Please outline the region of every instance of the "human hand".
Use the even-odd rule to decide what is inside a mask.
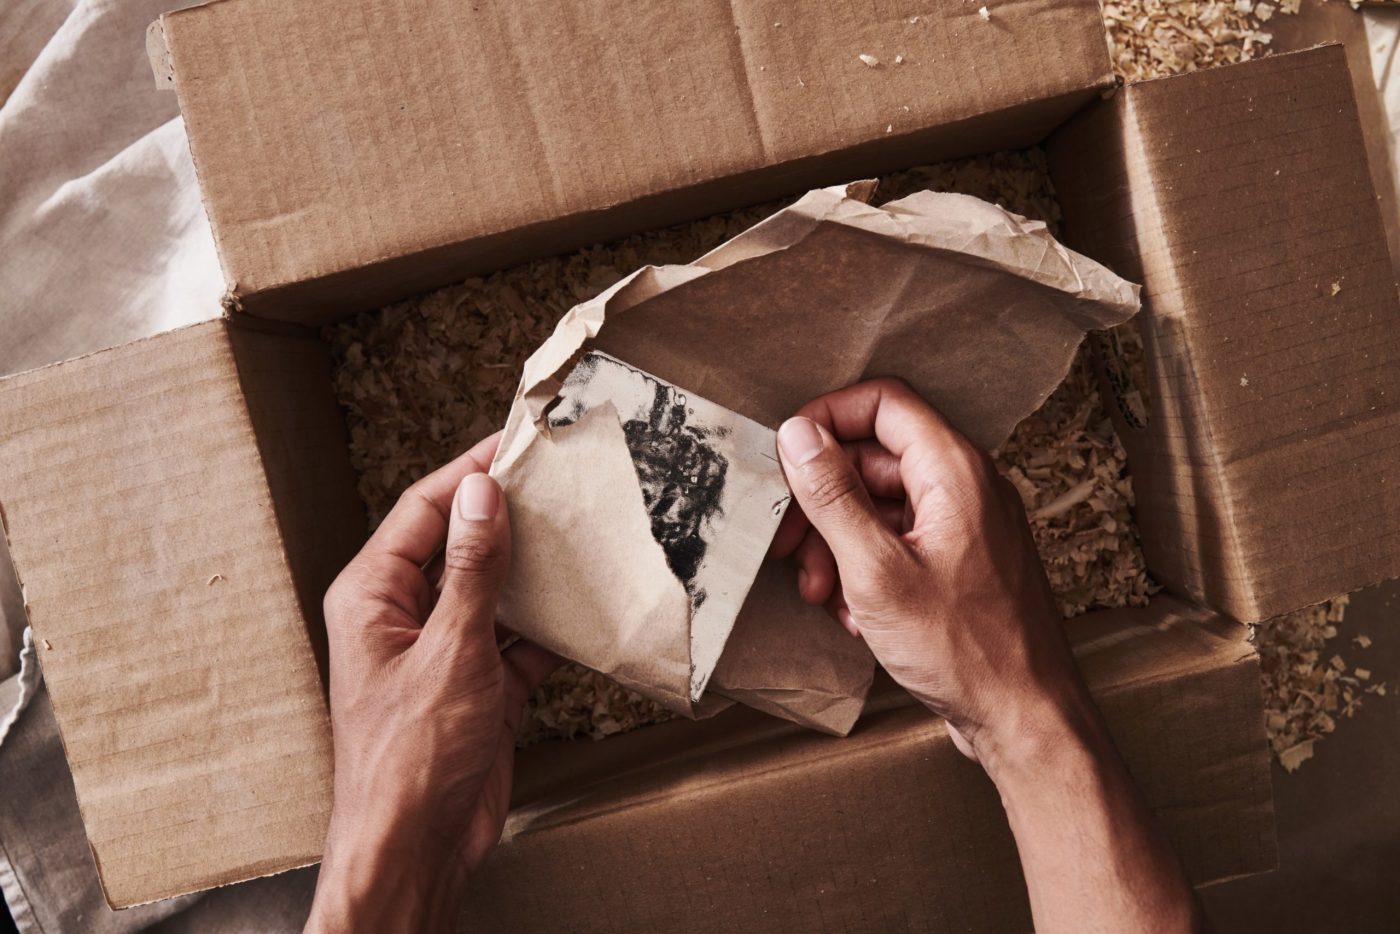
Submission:
[[[309,930],[424,930],[451,924],[466,875],[476,868],[499,839],[509,802],[516,731],[527,697],[559,661],[539,647],[521,641],[500,653],[494,615],[510,558],[510,531],[504,495],[486,471],[499,440],[498,434],[412,486],[326,593],[325,610],[330,646],[330,698],[335,757],[334,804]]]
[[[779,429],[780,456],[799,509],[790,510],[774,541],[773,553],[795,557],[803,600],[827,607],[853,635],[861,635],[892,677],[948,722],[963,753],[985,762],[990,749],[1047,726],[1055,714],[1082,709],[1087,698],[1062,631],[1062,623],[1034,545],[1018,493],[996,471],[991,461],[900,380],[878,379],[825,395],[808,404]]]

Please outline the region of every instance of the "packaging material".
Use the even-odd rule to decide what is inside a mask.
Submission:
[[[913,13],[838,2],[797,16],[789,4],[702,4],[681,16],[665,5],[458,4],[235,0],[168,15],[153,37],[180,100],[230,292],[227,318],[0,382],[0,502],[42,656],[96,861],[113,904],[129,904],[274,871],[315,859],[329,801],[329,737],[315,657],[316,595],[365,534],[321,345],[268,319],[322,320],[516,258],[895,167],[1038,141],[1111,81],[1097,3],[1041,0],[998,6],[987,19],[955,3]],[[1210,431],[1183,420],[1196,462],[1229,477],[1228,499],[1201,466],[1147,506],[1166,516],[1165,495],[1207,520],[1182,529],[1180,555],[1264,538],[1263,515],[1293,582],[1255,578],[1251,600],[1205,586],[1201,598],[1258,607],[1389,570],[1400,514],[1379,486],[1389,477],[1349,426],[1356,405],[1400,351],[1377,334],[1395,332],[1366,233],[1353,101],[1334,87],[1347,77],[1327,49],[1137,86],[1101,103],[1071,128],[1098,180],[1061,189],[1065,213],[1096,247],[1082,251],[1145,283],[1146,302],[1179,326],[1187,361],[1208,378]],[[863,916],[881,919],[886,903],[917,919],[931,861],[957,878],[934,907],[963,924],[1012,890],[1017,876],[993,794],[973,768],[936,743],[937,723],[909,706],[834,740],[767,718],[754,734],[736,728],[746,711],[659,728],[709,755],[671,760],[677,794],[625,780],[639,762],[606,761],[608,744],[540,747],[550,766],[524,766],[518,804],[529,809],[542,771],[620,791],[583,819],[515,828],[484,877],[496,888],[548,887],[549,926],[608,926],[618,877],[578,873],[608,852],[668,873],[673,908],[705,880],[707,900],[687,916],[754,929],[780,904],[797,920],[845,916],[833,897],[863,888],[850,866],[875,866]],[[1180,621],[1180,653],[1148,637],[1139,656],[1109,655],[1113,678],[1094,677],[1120,745],[1169,826],[1200,814],[1201,834],[1174,832],[1183,859],[1198,882],[1270,867],[1268,781],[1253,653],[1194,616]],[[1311,316],[1228,320],[1287,290],[1249,263],[1267,248],[1296,263],[1354,233],[1345,282]],[[1351,371],[1232,409],[1223,361],[1247,338],[1278,354],[1291,332],[1301,373],[1311,373],[1337,340]],[[605,333],[596,348],[747,415],[741,394],[776,405],[802,386],[707,385]],[[1285,187],[1248,188],[1258,155],[1210,120],[1228,115],[1306,142],[1314,122],[1329,127],[1327,145],[1287,153],[1260,132],[1255,148],[1300,177]],[[1326,467],[1339,491],[1288,511],[1299,470],[1239,472],[1256,446]],[[847,231],[848,264],[830,271],[857,282],[874,237]],[[879,347],[892,370],[916,370],[917,333]],[[1089,128],[1104,112],[1131,116],[1091,147]],[[1269,244],[1229,224],[1245,215],[1269,224]],[[1123,716],[1113,694],[1119,671],[1140,715]],[[1125,219],[1120,238],[1087,236],[1110,215]],[[1115,172],[1126,145],[1151,172]],[[1397,430],[1379,415],[1370,422],[1377,445]],[[1370,530],[1372,544],[1344,540],[1348,522]],[[771,322],[811,327],[814,310]],[[1179,374],[1155,361],[1159,388]],[[1159,546],[1166,573],[1183,562]],[[1203,225],[1211,194],[1217,227]],[[1359,187],[1333,188],[1328,172]]]
[[[566,909],[571,931],[672,930],[687,932],[829,930],[1028,930],[1031,924],[1016,851],[997,792],[980,768],[956,751],[943,723],[882,676],[858,730],[845,740],[827,737],[738,708],[701,723],[673,722],[567,751],[542,745],[519,754],[514,804],[502,845],[470,884],[467,927],[484,932],[550,931]],[[1217,880],[1254,870],[1275,860],[1271,790],[1257,721],[1221,713],[1256,706],[1260,687],[1245,627],[1166,597],[1144,609],[1094,612],[1067,624],[1077,658],[1130,768],[1194,881]]]
[[[684,5],[520,0],[441,4],[423,0],[358,0],[353,9],[267,0],[237,0],[165,14],[149,36],[159,84],[176,89],[232,303],[263,316],[318,323],[478,272],[769,198],[952,156],[1031,145],[1112,80],[1097,0],[1021,0],[983,21],[975,4],[938,3],[908,9],[841,0],[795,8],[770,0],[701,0]]]
[[[562,432],[550,426],[561,377],[589,341],[636,366],[774,428],[805,400],[873,374],[900,373],[956,425],[987,447],[999,445],[1019,421],[1037,408],[1064,377],[1085,332],[1125,322],[1138,308],[1137,288],[1055,242],[1044,226],[965,195],[921,192],[879,208],[866,204],[875,183],[817,190],[687,266],[646,267],[565,315],[551,338],[528,360],[494,466],[517,509],[517,551],[530,559],[513,572],[510,594],[529,598],[512,617],[568,655],[557,631],[579,631],[578,640],[607,638],[598,621],[610,621],[611,638],[582,661],[611,661],[615,667],[593,666],[656,699],[671,702],[690,675],[675,654],[660,654],[636,632],[672,629],[672,645],[687,646],[690,620],[683,589],[672,586],[668,615],[649,594],[620,590],[616,577],[646,565],[638,547],[652,544],[638,513],[632,528],[581,487],[612,474],[602,468],[604,433],[618,435],[616,419],[597,418],[592,437],[580,437],[582,424]],[[775,569],[761,578],[714,678],[717,692],[741,700],[758,697],[764,708],[831,732],[848,733],[875,670],[872,656],[838,649],[850,637],[821,610],[803,605],[788,575]],[[605,495],[615,500],[632,471],[620,455]],[[829,682],[812,677],[822,659],[849,658]],[[534,560],[532,538],[549,543],[542,560]],[[639,588],[651,588],[656,575],[634,573]],[[569,565],[589,569],[588,578],[558,572]],[[611,516],[606,532],[598,526],[599,514]]]
[[[565,657],[607,674],[675,711],[694,714],[773,536],[791,498],[775,454],[776,434],[763,426],[606,354],[589,351],[568,371],[549,408],[505,438],[492,469],[513,503],[511,576],[501,599],[501,621],[519,634]]]
[[[1400,349],[1400,307],[1343,48],[1325,48],[1131,86],[1088,110],[1051,138],[1046,151],[1064,214],[1066,241],[1144,285],[1145,305],[1141,320],[1147,417],[1120,405],[1116,424],[1130,456],[1137,498],[1137,516],[1149,567],[1161,583],[1247,622],[1260,620],[1400,575],[1400,463],[1391,455],[1400,425],[1400,370],[1392,361]]]

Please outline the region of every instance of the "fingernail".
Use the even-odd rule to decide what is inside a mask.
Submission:
[[[461,518],[471,521],[484,521],[493,519],[498,509],[499,491],[495,482],[486,473],[473,473],[464,478],[459,487],[457,498],[457,508]]]
[[[778,442],[785,457],[796,466],[801,466],[816,457],[823,449],[822,437],[815,423],[807,418],[798,416],[790,419],[783,423],[778,432]]]
[[[845,607],[841,607],[836,610],[836,615],[838,620],[849,633],[854,637],[858,637],[860,634],[859,628],[855,623],[849,609]]]

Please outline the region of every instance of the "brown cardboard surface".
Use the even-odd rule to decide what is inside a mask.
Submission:
[[[1268,22],[1268,31],[1275,37],[1271,46],[1274,52],[1297,51],[1330,42],[1343,44],[1351,76],[1362,134],[1366,144],[1371,177],[1385,229],[1395,275],[1400,278],[1400,207],[1391,170],[1391,137],[1383,100],[1377,92],[1377,78],[1374,74],[1363,16],[1351,4],[1325,0],[1312,0],[1302,5],[1297,15],[1275,17]]]
[[[92,849],[110,903],[125,906],[314,862],[319,854],[330,804],[331,737],[314,658],[306,634],[225,320],[216,320],[0,381],[0,504]]]
[[[1400,424],[1400,310],[1343,51],[1331,46],[1212,71],[1132,85],[1084,114],[1050,140],[1049,157],[1070,243],[1144,285],[1143,331],[1151,404],[1145,428],[1117,422],[1133,468],[1139,522],[1149,566],[1158,580],[1243,620],[1262,619],[1400,574],[1400,461],[1394,455]]]
[[[948,3],[911,7],[837,0],[797,7],[774,0],[706,0],[685,5],[484,1],[472,4],[365,0],[357,3],[238,0],[167,13],[150,35],[158,82],[176,87],[226,279],[241,306],[259,315],[319,322],[445,281],[581,244],[808,188],[952,155],[1031,144],[1113,78],[1095,0],[1031,0],[1001,5],[991,22],[979,17],[976,5]]]
[[[472,883],[468,914],[470,930],[546,932],[567,918],[571,930],[791,931],[796,930],[1027,929],[1030,921],[1015,850],[996,792],[979,768],[956,752],[942,723],[883,678],[856,730],[846,740],[823,737],[738,708],[707,721],[671,723],[600,743],[537,747],[519,756],[514,806],[502,844]],[[1258,711],[1258,670],[1242,627],[1165,597],[1146,610],[1096,613],[1069,624],[1077,656],[1126,759],[1196,883],[1272,868],[1275,858],[1268,763]]]

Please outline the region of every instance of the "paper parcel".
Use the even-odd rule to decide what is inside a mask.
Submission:
[[[1150,572],[1184,599],[1159,598],[1145,610],[1089,614],[1068,624],[1082,664],[1126,759],[1196,882],[1267,870],[1274,861],[1268,760],[1261,729],[1257,663],[1237,619],[1324,599],[1400,571],[1400,419],[1399,310],[1344,56],[1332,47],[1103,92],[1113,83],[1096,1],[1034,0],[997,6],[990,21],[965,3],[898,11],[839,1],[801,8],[749,1],[658,4],[227,0],[166,15],[151,36],[160,83],[176,90],[230,294],[226,314],[206,322],[0,382],[0,505],[99,874],[111,903],[128,905],[314,862],[330,805],[330,731],[319,681],[320,593],[366,535],[324,343],[302,328],[510,262],[737,206],[945,158],[1044,143],[1071,246],[1142,286],[1147,420],[1124,425]],[[481,930],[737,929],[1027,928],[1015,854],[993,790],[926,711],[881,687],[847,739],[737,706],[704,721],[677,721],[599,743],[546,744],[522,754],[507,839],[475,881],[472,909]],[[750,613],[783,619],[761,599],[773,567],[762,565],[710,687],[717,690],[743,631],[760,660],[791,650],[793,632],[745,625]],[[609,324],[594,347],[735,412],[758,413],[729,391],[608,342]],[[808,684],[833,683],[844,659],[811,658]],[[784,699],[761,684],[742,699],[754,707]],[[1025,362],[1013,340],[996,374]],[[783,327],[814,328],[814,308]],[[862,292],[899,289],[866,276]]]
[[[802,604],[786,564],[774,561],[744,614],[739,611],[788,500],[771,430],[805,401],[870,374],[900,374],[983,446],[996,447],[1061,381],[1085,332],[1122,323],[1138,309],[1138,288],[1054,241],[1044,226],[965,195],[922,192],[878,208],[867,204],[874,182],[815,191],[687,266],[646,267],[565,315],[551,338],[528,360],[493,468],[512,503],[515,559],[502,610],[504,623],[562,655],[588,665],[687,715],[708,683],[720,694],[829,732],[848,733],[865,699],[875,660],[819,609]]]

